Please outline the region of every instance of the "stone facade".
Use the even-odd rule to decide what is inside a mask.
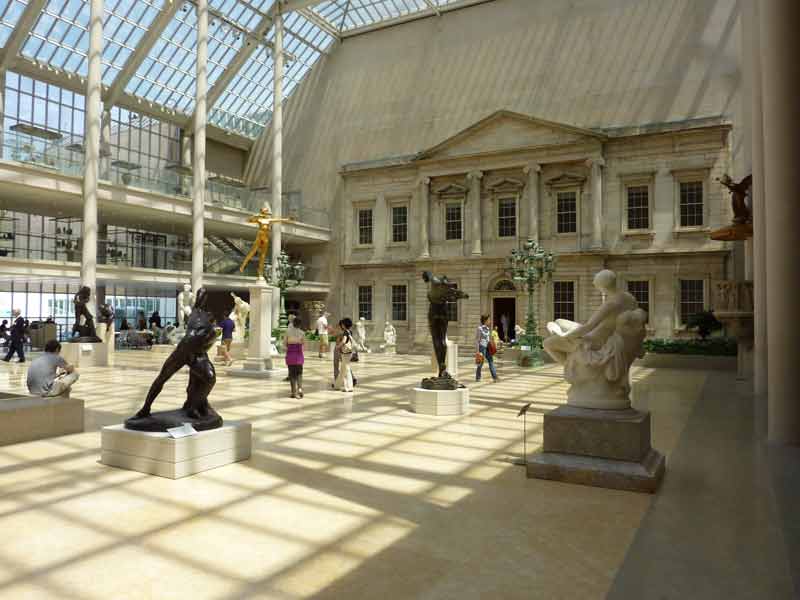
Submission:
[[[709,308],[711,281],[725,277],[731,246],[708,239],[709,230],[731,222],[728,196],[715,180],[730,169],[729,125],[720,119],[705,119],[645,128],[583,129],[500,110],[432,148],[410,157],[389,158],[346,165],[341,168],[343,200],[338,207],[341,233],[337,239],[341,273],[336,301],[346,315],[370,309],[370,339],[379,339],[386,319],[396,324],[400,349],[418,346],[427,340],[425,285],[419,276],[423,270],[445,273],[471,296],[458,304],[457,320],[451,323],[451,338],[469,343],[480,314],[499,315],[513,306],[495,299],[514,299],[512,320],[524,326],[527,298],[520,286],[514,286],[505,271],[508,253],[530,237],[559,257],[553,282],[541,288],[537,309],[540,327],[554,316],[556,290],[562,297],[560,311],[574,309],[574,319],[581,321],[600,305],[600,297],[591,284],[594,273],[603,268],[615,269],[624,285],[635,280],[641,298],[648,301],[650,333],[663,338],[681,334],[681,279],[694,282],[685,299]],[[402,303],[402,286],[406,286],[404,321]]]

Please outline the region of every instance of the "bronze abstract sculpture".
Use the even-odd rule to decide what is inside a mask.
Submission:
[[[69,341],[85,343],[92,343],[102,341],[97,336],[93,316],[88,309],[87,305],[91,298],[91,289],[87,286],[81,286],[73,299],[75,320],[72,330],[72,337]],[[85,321],[81,325],[81,317]]]
[[[223,425],[223,420],[209,404],[208,397],[216,382],[215,369],[207,354],[216,339],[215,323],[211,314],[206,310],[207,296],[206,290],[201,288],[198,292],[194,307],[186,323],[186,333],[164,363],[159,374],[151,385],[144,404],[135,416],[126,420],[125,425],[128,429],[148,431],[164,431],[190,422],[197,431],[219,428]],[[189,381],[186,400],[181,409],[161,412],[151,414],[151,406],[167,381],[184,366],[189,366]]]
[[[451,390],[459,388],[459,383],[446,371],[446,361],[447,349],[446,342],[448,326],[448,314],[447,303],[470,297],[465,293],[458,289],[455,283],[449,281],[446,276],[436,276],[426,270],[422,275],[423,280],[429,284],[428,295],[429,304],[428,323],[438,367],[438,377],[424,378],[421,385],[423,389]]]

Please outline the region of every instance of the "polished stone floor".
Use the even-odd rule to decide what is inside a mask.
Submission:
[[[470,386],[472,413],[461,417],[428,417],[409,413],[407,392],[430,369],[428,357],[370,355],[355,368],[360,382],[354,395],[328,390],[330,364],[313,358],[306,365],[306,398],[288,399],[287,383],[230,378],[221,369],[211,402],[226,419],[245,419],[253,424],[254,452],[250,460],[175,481],[99,465],[100,426],[116,423],[135,412],[164,357],[144,351],[117,353],[115,368],[85,368],[73,394],[86,400],[86,432],[54,439],[0,447],[0,598],[117,599],[175,598],[366,599],[587,599],[604,598],[653,499],[648,495],[525,479],[523,469],[510,461],[523,455],[521,405],[533,401],[528,417],[528,452],[540,445],[542,413],[565,401],[565,388],[557,366],[531,372],[500,361],[500,383],[470,381],[468,362],[461,363],[462,379]],[[708,376],[702,372],[638,369],[634,372],[636,405],[653,411],[653,445],[670,456]],[[181,404],[188,376],[182,372],[166,385],[157,407],[174,407]],[[0,364],[0,391],[23,389],[25,366]]]

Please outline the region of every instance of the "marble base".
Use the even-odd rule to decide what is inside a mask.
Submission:
[[[73,342],[71,343],[62,343],[61,348],[61,356],[70,364],[76,367],[111,366],[110,362],[113,361],[113,350],[109,350],[109,346],[101,342],[90,343],[88,342]]]
[[[467,413],[469,409],[469,391],[466,387],[454,390],[430,390],[417,387],[412,390],[411,399],[411,411],[421,414],[440,416],[444,416],[461,415]]]
[[[566,405],[544,414],[542,452],[534,454],[527,462],[527,476],[593,486],[652,493],[657,490],[665,470],[665,457],[651,447],[651,428],[650,413],[632,409],[618,410],[599,410],[582,408]]]
[[[228,421],[220,428],[201,432],[188,437],[174,439],[166,433],[127,430],[122,424],[103,427],[101,434],[101,464],[176,479],[247,459],[251,456],[252,438],[251,424],[244,422]]]
[[[275,361],[271,359],[267,360],[261,359],[259,360],[247,360],[239,367],[236,365],[231,369],[227,371],[228,375],[233,377],[263,379],[285,378],[288,374],[288,369],[282,368],[274,368]]]
[[[52,397],[45,397],[0,393],[0,446],[76,433],[84,432],[84,400],[72,397],[68,394]]]

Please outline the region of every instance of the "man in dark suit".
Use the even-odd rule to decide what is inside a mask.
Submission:
[[[4,361],[9,363],[14,353],[17,353],[20,363],[25,362],[23,345],[25,332],[25,323],[21,315],[20,309],[14,309],[12,313],[14,321],[10,329],[10,334],[9,349]]]

